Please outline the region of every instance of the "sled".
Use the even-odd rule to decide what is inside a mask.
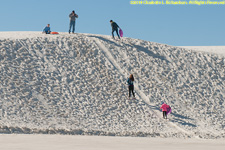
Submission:
[[[49,34],[60,34],[57,32],[52,32]]]
[[[121,37],[123,37],[123,33],[122,29],[119,29],[120,38]]]
[[[170,114],[171,112],[172,111],[170,105],[167,109],[166,115]]]

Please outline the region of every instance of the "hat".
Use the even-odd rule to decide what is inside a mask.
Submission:
[[[162,104],[164,104],[163,100],[161,103]]]

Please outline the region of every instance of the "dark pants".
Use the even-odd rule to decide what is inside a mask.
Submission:
[[[167,114],[166,116],[167,111],[163,111],[163,118],[166,119],[167,119]]]
[[[71,31],[71,27],[72,29],[72,33],[76,32],[75,31],[75,21],[70,21],[69,34]]]
[[[113,29],[112,32],[112,36],[114,39],[114,32],[115,30],[117,34],[119,39],[120,39],[119,32],[118,34],[118,29]]]
[[[52,32],[50,31],[45,31],[46,34],[50,34]]]
[[[131,85],[127,87],[129,87],[129,97],[131,97],[131,91],[133,95],[134,98],[135,96],[134,91],[134,87],[135,86]]]

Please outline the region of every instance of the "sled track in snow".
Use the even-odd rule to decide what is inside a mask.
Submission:
[[[128,75],[129,77],[129,73],[125,70],[123,70],[114,58],[110,52],[110,50],[104,46],[98,38],[94,37],[89,37],[93,42],[97,44],[97,45],[104,53],[106,57],[111,63],[125,79]],[[136,82],[135,91],[137,92],[141,99],[142,100],[148,105],[151,107],[153,107],[152,103],[150,102],[148,98],[139,88],[138,82],[137,84]],[[191,133],[181,128],[175,124],[171,122],[168,122],[168,126],[169,124],[170,126],[175,128],[181,132],[182,132],[188,135],[191,135]],[[161,114],[158,110],[157,112],[151,109],[151,112],[155,114],[155,115],[159,117],[161,121],[165,121],[160,117],[161,115]]]

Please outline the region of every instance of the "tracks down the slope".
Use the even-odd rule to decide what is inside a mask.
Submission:
[[[114,58],[111,53],[101,42],[97,37],[88,37],[94,42],[92,43],[96,43],[96,44],[103,52],[112,65],[113,65],[124,78],[125,80],[125,77],[129,75],[129,73],[125,70],[123,70]],[[138,86],[135,86],[135,90],[143,101],[152,108],[155,106],[150,102],[148,97],[139,89],[139,87],[138,83],[135,84]],[[191,133],[181,128],[175,124],[171,122],[168,122],[168,126],[169,125],[174,128],[175,128],[179,131],[184,133],[188,135],[192,134]],[[159,111],[155,111],[151,109],[151,112],[157,116],[158,118],[162,120],[160,116],[161,116],[161,113]]]

